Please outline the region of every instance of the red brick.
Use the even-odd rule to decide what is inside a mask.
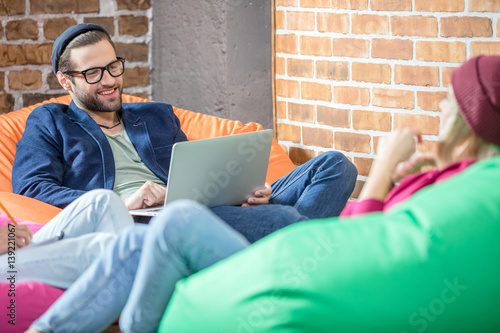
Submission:
[[[300,143],[301,141],[301,130],[300,126],[297,126],[288,124],[278,123],[277,126],[277,139],[281,141],[290,141],[296,143]]]
[[[9,113],[7,112],[13,111],[15,103],[15,99],[12,95],[3,91],[1,92],[0,93],[0,114]]]
[[[440,37],[492,37],[493,35],[492,22],[490,18],[486,17],[442,17],[441,20],[441,30]]]
[[[388,89],[378,88],[373,88],[373,96],[372,105],[381,107],[403,109],[410,109],[410,110],[414,108],[414,95],[413,91],[405,90]]]
[[[280,57],[276,57],[275,60],[275,70],[277,75],[285,75],[286,73],[286,62],[285,58]]]
[[[97,24],[103,27],[110,35],[111,36],[113,36],[115,32],[114,18],[112,17],[85,17],[84,20],[85,23],[92,23]]]
[[[276,0],[276,6],[292,7],[296,7],[298,4],[298,0]]]
[[[289,58],[288,60],[287,58],[287,72],[289,76],[309,78],[312,78],[314,75],[314,61],[312,60],[296,59]]]
[[[335,132],[334,144],[334,148],[338,150],[351,151],[363,153],[371,153],[371,139],[370,135],[354,133],[340,132]]]
[[[450,84],[451,80],[451,76],[452,72],[458,67],[442,67],[442,86],[444,87],[448,87]]]
[[[5,89],[5,74],[4,72],[0,72],[0,91],[4,91]]]
[[[470,53],[469,57],[473,57],[475,56],[484,54],[485,55],[496,55],[500,54],[500,42],[496,42],[492,41],[493,42],[485,41],[472,41],[470,44]]]
[[[463,12],[465,8],[464,0],[451,0],[453,1],[447,0],[415,0],[415,11],[434,12]]]
[[[336,127],[346,128],[350,127],[350,112],[349,110],[333,108],[325,106],[319,105],[317,107],[317,120],[318,124],[326,125]]]
[[[439,86],[439,67],[423,66],[417,66],[395,65],[394,69],[395,73],[394,79],[396,84],[416,85],[421,86]]]
[[[286,13],[287,29],[291,30],[310,31],[315,31],[315,12],[305,12],[289,11]]]
[[[413,58],[413,41],[406,39],[372,39],[372,49],[371,56],[374,58],[396,59],[405,60],[409,60]]]
[[[148,86],[150,83],[150,68],[140,67],[135,67],[133,68],[128,68],[124,73],[124,88],[140,86]]]
[[[471,12],[500,12],[500,2],[497,0],[469,0],[468,3],[468,10]]]
[[[30,0],[30,14],[44,14],[71,13],[99,13],[99,0]]]
[[[45,38],[49,39],[54,40],[62,34],[69,27],[77,24],[76,20],[70,17],[60,17],[62,18],[44,19],[43,29]]]
[[[332,46],[331,39],[328,37],[306,36],[300,36],[300,53],[303,55],[326,56],[332,56]]]
[[[500,18],[497,22],[497,35],[495,36],[500,37]]]
[[[366,39],[344,38],[333,38],[333,56],[348,57],[352,57],[369,58],[369,45],[370,41]]]
[[[275,36],[275,40],[276,46],[275,44],[276,53],[298,54],[298,39],[297,35],[291,34],[281,35],[283,34],[276,34]]]
[[[370,92],[369,88],[352,87],[342,86],[334,86],[334,99],[336,103],[367,106],[370,101]]]
[[[455,62],[460,63],[466,61],[466,44],[463,42],[430,41],[416,41],[416,59],[418,60],[434,62]]]
[[[317,14],[317,30],[320,32],[328,32],[341,33],[345,34],[349,33],[349,14],[337,13],[325,13],[321,12]]]
[[[289,150],[289,156],[292,161],[295,165],[300,165],[305,163],[316,156],[316,152],[312,150],[302,148],[294,147],[290,147]]]
[[[357,34],[380,34],[384,35],[389,33],[389,17],[387,16],[366,14],[352,14],[351,18],[352,26],[352,33]]]
[[[371,0],[370,3],[371,10],[378,11],[411,11],[412,9],[412,0]]]
[[[332,8],[335,9],[346,9],[359,10],[363,10],[368,9],[368,0],[332,0]]]
[[[410,127],[411,128],[418,128],[423,135],[438,135],[439,131],[439,117],[423,115],[408,114],[396,113],[394,117],[394,128],[398,129]]]
[[[149,30],[149,20],[147,16],[124,15],[118,18],[119,35],[141,36],[147,34]]]
[[[288,80],[280,79],[276,79],[276,95],[281,97],[290,98],[299,98],[299,82],[297,81]]]
[[[285,21],[285,12],[281,10],[276,10],[275,15],[275,28],[278,29],[284,29],[286,28]]]
[[[332,148],[333,144],[333,135],[332,130],[319,128],[302,127],[302,134],[303,144],[306,145],[322,147],[327,148]]]
[[[429,111],[440,111],[439,104],[447,95],[447,91],[429,92],[431,91],[417,91],[417,97],[418,105],[422,110]]]
[[[315,106],[313,105],[290,103],[288,105],[288,118],[291,120],[296,121],[313,123],[315,119]]]
[[[29,19],[25,20],[15,20],[7,22],[5,29],[5,33],[7,40],[16,40],[25,39],[38,40],[38,25],[36,21]]]
[[[40,70],[32,70],[24,69],[20,71],[11,71],[8,75],[9,88],[13,90],[34,90],[42,88],[42,76]]]
[[[371,130],[387,132],[391,132],[392,122],[392,118],[390,113],[388,112],[364,111],[362,110],[352,110],[353,128],[357,130]]]
[[[437,18],[429,16],[393,16],[391,19],[392,34],[395,36],[407,36],[430,37],[438,37],[438,23]]]
[[[331,0],[301,0],[300,2],[300,6],[304,8],[330,8],[331,6]]]
[[[0,6],[0,15],[3,16],[21,15],[26,13],[26,2],[24,1],[14,1],[10,0],[12,1],[2,1],[1,5]]]
[[[332,88],[330,84],[324,84],[313,82],[301,82],[301,98],[309,100],[321,100],[330,102],[332,99]]]
[[[363,63],[354,62],[352,65],[352,80],[356,81],[376,83],[382,83],[391,84],[391,66],[388,64]]]
[[[354,157],[354,161],[353,162],[355,165],[358,171],[358,175],[363,176],[368,176],[370,170],[373,163],[374,159],[370,158],[358,157]]]
[[[337,81],[345,81],[349,80],[349,71],[347,62],[342,62],[323,60],[316,60],[316,77],[320,79],[334,80]]]
[[[132,11],[145,10],[151,8],[151,1],[149,0],[116,0],[118,10],[128,10]]]
[[[286,119],[287,117],[287,103],[283,101],[276,101],[276,117],[282,119]]]
[[[115,43],[116,51],[117,55],[125,58],[129,62],[148,62],[149,49],[147,43]]]
[[[10,66],[14,65],[41,64],[51,64],[50,56],[51,57],[52,44],[33,44],[13,45],[1,44],[0,42],[0,67]]]

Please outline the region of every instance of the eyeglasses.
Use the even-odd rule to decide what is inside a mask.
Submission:
[[[63,73],[65,74],[74,76],[76,74],[82,74],[88,84],[95,84],[101,81],[104,74],[104,70],[107,70],[112,77],[116,77],[120,76],[124,73],[125,67],[125,59],[118,57],[117,56],[117,60],[112,62],[104,67],[96,67],[90,68],[86,70],[80,71],[68,71]]]

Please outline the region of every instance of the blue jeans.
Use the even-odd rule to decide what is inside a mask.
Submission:
[[[44,332],[100,332],[112,323],[120,314],[120,329],[124,332],[155,332],[172,294],[177,281],[209,266],[248,246],[248,241],[204,207],[191,201],[180,200],[168,205],[159,217],[153,218],[149,225],[140,224],[125,230],[89,268],[52,306],[45,314],[32,324],[31,328]]]
[[[212,208],[213,212],[236,230],[245,236],[250,242],[254,242],[270,233],[293,223],[310,219],[338,216],[344,207],[354,188],[357,176],[357,169],[341,152],[330,151],[317,156],[276,181],[271,185],[273,194],[269,205],[250,207],[225,206]]]

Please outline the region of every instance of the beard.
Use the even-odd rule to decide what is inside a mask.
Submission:
[[[115,112],[121,109],[122,103],[122,89],[121,85],[117,85],[118,98],[111,100],[100,100],[98,93],[85,93],[78,89],[74,89],[75,101],[76,104],[81,106],[86,110],[98,112]]]

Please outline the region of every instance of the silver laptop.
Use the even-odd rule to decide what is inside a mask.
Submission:
[[[265,182],[273,136],[273,130],[259,131],[207,139],[181,142],[174,144],[171,156],[165,204],[180,199],[190,199],[203,204],[210,208],[225,205],[240,205],[246,201],[248,197],[253,195],[256,189],[265,187]],[[130,210],[130,215],[147,216],[158,216],[163,207]]]

